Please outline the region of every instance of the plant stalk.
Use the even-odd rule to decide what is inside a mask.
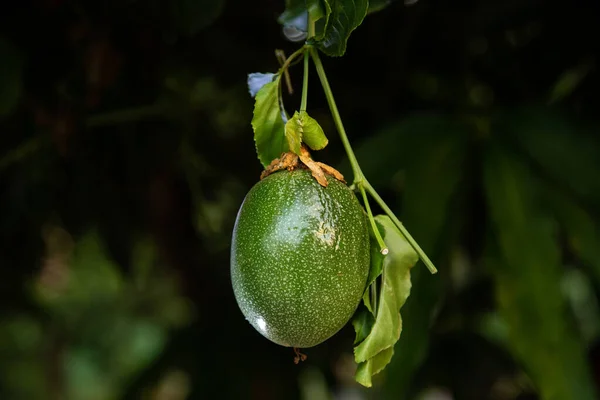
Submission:
[[[279,70],[280,74],[281,73],[287,70],[290,65],[295,59],[306,51],[305,47],[302,47],[296,51],[291,55],[288,57]]]
[[[308,15],[308,21],[307,25],[308,27],[307,36],[307,40],[308,40],[315,36],[315,21],[311,16],[309,12]]]
[[[377,282],[379,278],[373,281],[370,287],[371,304],[375,318],[377,318],[378,310],[378,290],[377,286],[378,286]],[[385,272],[386,271],[382,271],[382,276]]]
[[[310,58],[309,52],[305,49],[304,58],[304,71],[303,78],[302,95],[301,100],[300,111],[306,111],[307,105],[308,90],[309,72],[309,56]]]
[[[380,248],[380,252],[384,255],[387,255],[389,251],[378,229],[371,210],[365,190],[364,186],[359,184],[359,189],[362,195],[364,204],[366,209],[369,221],[370,221],[371,227]]]
[[[367,191],[375,200],[383,210],[391,219],[409,243],[417,253],[420,258],[432,274],[437,273],[437,270],[432,262],[418,244],[408,231],[383,200],[366,179],[361,183]]]
[[[329,106],[332,114],[333,119],[348,157],[351,164],[354,176],[354,183],[360,184],[364,177],[347,137],[338,109],[321,61],[317,49],[309,46],[309,51],[315,65],[316,70],[320,80]]]
[[[337,129],[353,170],[354,178],[354,184],[362,193],[365,189],[373,197],[383,210],[391,219],[409,243],[432,274],[437,273],[437,269],[425,253],[392,211],[366,179],[361,170],[350,144],[338,110],[323,66],[316,48],[309,47],[309,51],[321,83]],[[373,216],[368,208],[368,215]],[[378,232],[375,226],[374,234]],[[368,203],[365,202],[366,208]]]

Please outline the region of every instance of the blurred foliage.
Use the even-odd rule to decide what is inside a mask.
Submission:
[[[278,70],[275,48],[291,54],[299,44],[287,41],[278,20],[287,2],[165,1],[30,0],[5,4],[0,15],[0,306],[0,399],[194,399],[198,398],[299,399],[590,399],[597,398],[600,379],[600,146],[597,109],[597,43],[600,28],[591,1],[486,0],[370,1],[370,13],[350,37],[343,57],[323,57],[333,91],[363,171],[441,271],[432,277],[420,262],[411,271],[413,290],[402,310],[402,333],[390,365],[365,389],[355,384],[351,325],[322,345],[306,350],[308,361],[294,366],[292,350],[270,344],[250,327],[237,308],[229,282],[229,239],[237,210],[247,190],[257,181],[262,167],[256,156],[251,125],[253,102],[245,83],[249,72]],[[316,78],[311,72],[308,111],[323,128],[331,143],[313,156],[352,176]],[[299,104],[301,68],[290,70],[295,92],[286,96],[286,104]]]
[[[0,72],[1,79],[0,84],[2,90],[0,93],[0,117],[3,117],[11,113],[18,102],[21,90],[21,61],[17,51],[11,43],[0,37],[0,60],[2,60]]]
[[[46,226],[44,230],[46,253],[38,275],[29,285],[32,297],[39,308],[36,314],[24,313],[8,318],[0,324],[2,351],[6,363],[2,374],[3,382],[11,398],[43,398],[49,393],[64,393],[68,398],[87,399],[119,399],[129,381],[159,355],[163,349],[171,328],[178,328],[188,323],[191,316],[191,308],[186,299],[178,294],[173,278],[157,267],[154,243],[142,238],[133,247],[131,265],[133,272],[130,280],[124,280],[119,267],[106,256],[96,232],[84,233],[76,244],[67,232],[57,226]],[[45,359],[47,363],[40,363],[40,359]]]

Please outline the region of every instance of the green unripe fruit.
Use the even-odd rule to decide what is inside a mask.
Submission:
[[[239,210],[233,232],[231,252],[231,278],[235,296],[242,313],[258,332],[278,345],[302,348],[308,348],[321,343],[339,331],[353,315],[363,295],[369,271],[369,234],[366,214],[352,191],[343,183],[328,175],[328,187],[321,186],[305,168],[292,171],[283,170],[270,175],[256,184],[248,193]]]

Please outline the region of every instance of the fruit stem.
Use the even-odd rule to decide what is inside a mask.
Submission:
[[[331,111],[333,119],[350,162],[351,164],[354,176],[354,185],[362,191],[364,189],[373,197],[383,210],[391,219],[409,243],[432,274],[437,273],[437,269],[425,253],[403,225],[383,200],[367,180],[362,172],[348,139],[338,110],[323,66],[316,48],[312,47],[308,47],[311,57],[313,61]],[[374,233],[379,232],[375,228]]]
[[[369,220],[371,224],[372,230],[379,245],[381,254],[387,255],[389,251],[378,229],[371,210],[366,193],[365,189],[363,185],[359,185],[359,189],[362,195],[364,204],[366,209]]]
[[[307,40],[309,40],[315,36],[315,21],[311,16],[309,12],[308,17],[308,22],[307,27],[308,25]]]
[[[305,51],[304,56],[304,71],[303,80],[302,93],[300,109],[301,113],[303,110],[305,113],[307,106],[308,87],[309,73],[309,55],[308,51]]]
[[[309,51],[315,65],[316,70],[320,80],[337,129],[340,135],[340,137],[351,164],[354,176],[355,183],[362,181],[364,177],[347,137],[346,132],[344,127],[338,110],[327,78],[321,61],[317,49],[313,47],[309,47]]]
[[[432,274],[438,273],[434,265],[412,236],[379,195],[365,178],[362,183],[367,192],[371,195],[384,211],[391,219],[409,243],[417,253],[420,258]]]

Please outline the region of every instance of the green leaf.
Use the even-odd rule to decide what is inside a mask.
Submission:
[[[318,48],[326,54],[330,56],[341,56],[345,53],[348,40],[351,34],[362,22],[367,13],[369,4],[369,0],[324,0],[325,10],[325,26],[316,32],[323,32],[315,36]]]
[[[465,158],[468,148],[469,132],[460,121],[442,114],[423,113],[414,115],[387,129],[363,147],[359,159],[366,175],[375,178],[380,175],[380,184],[392,191],[400,192],[402,207],[401,220],[415,239],[435,263],[443,266],[447,261],[441,256],[461,240],[458,228],[471,208],[468,203],[462,203],[465,191],[461,187],[466,163]],[[417,267],[411,273],[412,284],[419,290],[414,290],[402,309],[404,327],[401,340],[395,345],[395,356],[386,370],[391,379],[387,379],[382,386],[382,398],[408,398],[410,389],[414,384],[414,375],[426,358],[436,309],[439,305],[445,273],[433,277],[425,268]],[[385,175],[376,173],[382,170],[388,171]]]
[[[394,0],[369,0],[369,4],[368,13],[369,14],[379,11],[380,11],[390,5],[393,1]]]
[[[371,285],[381,274],[383,270],[383,264],[385,256],[381,252],[376,238],[374,232],[370,231],[370,239],[371,243],[370,250],[370,269],[368,278],[367,283],[367,287]]]
[[[298,15],[306,11],[307,9],[307,0],[285,0],[285,9],[283,13],[278,17],[278,22],[283,24],[288,23]]]
[[[312,150],[320,150],[326,147],[328,143],[328,140],[323,130],[319,124],[314,118],[310,117],[306,111],[301,111],[298,116],[300,125],[302,129],[302,141],[308,145]]]
[[[553,87],[550,93],[548,103],[553,104],[567,97],[580,86],[580,85],[591,70],[593,66],[592,62],[587,61],[564,72],[559,78]]]
[[[225,0],[177,0],[171,2],[171,14],[177,30],[181,33],[188,36],[193,36],[214,22],[221,14],[224,8]]]
[[[43,306],[56,312],[62,313],[73,317],[88,305],[86,299],[91,298],[102,299],[106,301],[113,300],[122,293],[125,283],[118,266],[108,255],[105,248],[105,244],[98,233],[94,230],[88,232],[75,243],[72,253],[70,255],[71,236],[61,228],[55,227],[48,231],[48,237],[52,244],[48,251],[62,257],[66,254],[70,254],[69,280],[60,291],[60,296],[56,295],[56,288],[47,285],[37,284],[33,287],[35,297]]]
[[[22,80],[21,76],[22,72],[21,59],[16,49],[12,44],[0,37],[0,66],[0,117],[4,117],[10,114],[18,104],[21,92],[22,84]]]
[[[325,17],[326,13],[325,7],[323,3],[323,0],[306,0],[306,6],[308,10],[309,16],[314,20],[312,21],[317,21],[322,18]]]
[[[323,17],[316,21],[315,26],[315,35],[313,40],[318,41],[323,40],[324,36],[325,38],[326,29],[329,25],[330,19],[332,12],[331,2],[326,0],[320,0],[322,7],[323,13]]]
[[[375,314],[372,308],[371,301],[371,286],[376,279],[381,275],[383,269],[383,265],[384,255],[380,252],[379,248],[379,244],[375,236],[374,232],[370,229],[370,240],[371,244],[370,249],[370,269],[366,287],[363,297],[363,302],[367,309],[373,314]]]
[[[280,107],[279,98],[279,91],[280,75],[277,75],[274,81],[266,84],[260,89],[256,95],[253,119],[251,123],[254,131],[254,137],[258,158],[264,167],[268,166],[273,159],[277,158],[284,152],[290,151],[285,135],[285,128]]]
[[[328,144],[328,140],[318,122],[308,115],[306,111],[296,111],[292,117],[288,121],[285,126],[285,135],[291,151],[299,155],[302,142],[306,143],[312,150],[321,150]]]
[[[600,221],[581,205],[569,197],[549,187],[544,197],[545,197],[552,211],[565,229],[567,238],[568,244],[571,249],[586,266],[596,285],[600,287]]]
[[[524,165],[501,148],[492,147],[486,155],[484,170],[486,196],[492,222],[493,234],[488,247],[486,264],[490,266],[494,275],[496,287],[496,299],[500,315],[508,324],[509,348],[517,360],[522,363],[544,399],[584,400],[597,398],[586,359],[586,352],[578,333],[574,328],[571,316],[561,288],[561,282],[564,272],[562,264],[555,220],[545,213],[543,205],[546,201],[541,194],[539,182]]]
[[[583,123],[575,120],[557,110],[547,109],[523,109],[518,111],[503,115],[497,129],[509,136],[522,152],[547,180],[561,186],[563,190],[571,192],[584,202],[595,207],[600,207],[600,179],[596,179],[600,168],[600,142],[598,138],[596,126],[588,127]]]
[[[383,268],[380,293],[376,319],[369,334],[354,350],[355,360],[359,365],[360,374],[355,378],[366,387],[371,385],[369,372],[375,374],[382,370],[389,362],[393,353],[393,347],[400,337],[402,322],[399,310],[404,304],[410,293],[411,284],[410,279],[410,270],[418,260],[417,254],[395,226],[388,216],[379,215],[375,217],[377,226],[389,251],[388,255],[383,259]],[[361,363],[368,363],[362,367]]]
[[[368,335],[370,333],[375,320],[373,313],[363,307],[359,307],[359,308],[352,320],[352,324],[354,328],[356,334],[354,344],[356,345],[362,342]]]
[[[372,358],[358,365],[355,375],[355,380],[362,385],[366,387],[372,387],[372,377],[383,370],[390,362],[394,354],[394,347],[390,347],[377,354]]]
[[[290,150],[296,154],[300,156],[300,151],[303,134],[300,118],[297,111],[296,111],[292,118],[288,120],[285,126],[285,134]]]

